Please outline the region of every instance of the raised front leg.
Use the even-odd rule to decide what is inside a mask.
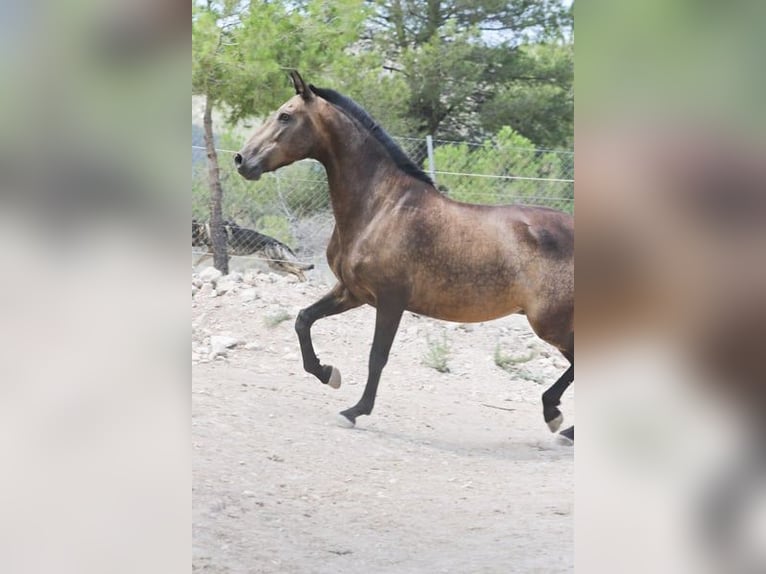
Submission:
[[[542,394],[542,398],[544,418],[551,431],[556,432],[560,427],[563,420],[563,416],[558,408],[562,395],[574,379],[574,368],[573,363],[552,386]]]
[[[331,291],[314,304],[300,311],[296,319],[295,328],[299,340],[304,368],[307,372],[316,376],[323,384],[327,384],[336,389],[340,387],[341,377],[339,370],[329,365],[322,365],[316,355],[311,339],[310,331],[311,327],[318,319],[328,316],[338,314],[361,305],[342,284],[338,282]]]
[[[383,305],[379,302],[377,309],[375,332],[369,359],[368,379],[362,397],[356,405],[340,413],[342,417],[341,422],[350,426],[354,426],[358,415],[369,415],[373,409],[379,381],[383,368],[387,362],[390,350],[404,310],[404,306],[396,305]]]

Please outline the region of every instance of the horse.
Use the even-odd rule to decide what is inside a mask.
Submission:
[[[296,275],[300,281],[306,281],[305,271],[313,269],[315,265],[301,263],[297,261],[295,253],[290,247],[274,238],[251,229],[242,227],[232,221],[224,221],[223,225],[227,240],[227,244],[230,254],[240,256],[252,255],[258,253],[265,257],[266,261],[270,268]],[[192,246],[204,247],[208,250],[195,262],[196,266],[212,254],[211,248],[212,244],[209,223],[192,220]]]
[[[233,157],[239,175],[256,182],[261,175],[305,158],[317,159],[326,169],[335,224],[327,249],[327,261],[338,281],[327,294],[298,313],[295,325],[305,371],[336,390],[342,383],[339,369],[320,362],[313,347],[310,330],[317,320],[368,304],[376,309],[375,330],[369,358],[367,383],[358,403],[340,413],[339,422],[353,428],[358,417],[372,413],[378,385],[404,311],[452,322],[482,322],[515,313],[525,314],[535,334],[559,350],[570,366],[542,396],[544,419],[552,433],[561,427],[560,397],[574,379],[574,224],[572,215],[548,208],[518,205],[492,206],[462,203],[448,198],[435,189],[434,183],[395,143],[361,106],[337,92],[307,84],[296,70],[289,73],[296,93],[276,110]],[[558,434],[573,441],[573,426]]]

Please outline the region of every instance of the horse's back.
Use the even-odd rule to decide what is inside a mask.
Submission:
[[[445,235],[452,236],[455,228],[460,229],[460,235],[469,237],[471,242],[479,245],[487,252],[495,251],[502,254],[504,259],[513,263],[513,268],[524,268],[533,262],[548,262],[548,265],[557,266],[573,261],[574,249],[574,221],[570,214],[549,208],[521,205],[505,205],[493,206],[446,201],[443,208],[445,212],[444,220],[450,222]]]
[[[376,216],[365,231],[357,236],[354,245],[342,245],[339,237],[334,254],[336,272],[345,284],[363,286],[365,292],[356,295],[367,303],[375,300],[375,287],[389,289],[394,285],[407,293],[410,310],[441,319],[464,322],[483,321],[513,313],[526,312],[543,298],[553,307],[566,307],[573,298],[573,223],[570,215],[550,209],[520,206],[484,206],[451,201],[434,191],[413,192]]]

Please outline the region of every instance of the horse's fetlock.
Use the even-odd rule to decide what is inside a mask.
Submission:
[[[330,380],[333,371],[333,367],[329,365],[321,365],[318,370],[318,374],[317,375],[320,380],[323,384],[327,384]]]
[[[549,407],[555,407],[560,405],[560,397],[555,396],[553,393],[549,393],[549,391],[547,391],[542,394],[542,402],[544,406]]]

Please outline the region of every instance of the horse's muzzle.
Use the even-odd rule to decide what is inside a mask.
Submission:
[[[252,162],[252,163],[245,161],[243,157],[239,152],[234,155],[234,162],[238,172],[242,176],[246,179],[255,181],[259,179],[263,172],[260,162]]]

